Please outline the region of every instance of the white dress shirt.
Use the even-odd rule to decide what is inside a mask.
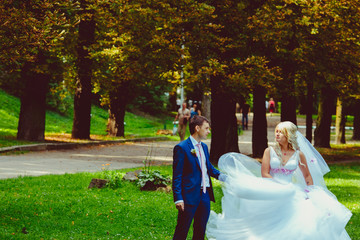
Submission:
[[[190,135],[190,139],[193,145],[196,152],[197,157],[199,162],[200,167],[202,167],[201,164],[201,159],[200,155],[203,156],[205,163],[205,165],[203,167],[205,168],[204,172],[206,173],[205,180],[206,187],[210,187],[210,183],[208,173],[207,175],[206,159],[204,151],[201,144],[201,142],[202,141],[198,142],[191,136]],[[199,152],[199,148],[200,146],[200,149],[201,153],[200,153]],[[197,144],[200,144],[199,147],[198,148]],[[203,187],[202,185],[201,183],[201,187]]]

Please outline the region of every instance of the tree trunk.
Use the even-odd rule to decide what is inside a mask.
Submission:
[[[360,100],[356,100],[355,107],[354,115],[353,128],[353,133],[352,140],[360,140],[360,110],[359,112],[360,106]]]
[[[173,92],[169,92],[169,103],[167,108],[170,112],[171,111],[177,112],[178,108],[177,104],[176,103],[177,95],[175,91]]]
[[[48,72],[43,72],[42,66],[46,66],[46,58],[43,54],[39,54],[36,63],[27,63],[22,70],[21,75],[22,79],[26,82],[24,91],[21,100],[21,106],[18,126],[17,139],[21,140],[36,141],[43,141],[44,139],[45,126],[46,110],[46,95],[48,90],[50,75]]]
[[[112,136],[121,137],[125,137],[125,117],[126,107],[129,97],[128,92],[130,91],[128,83],[123,83],[118,89],[117,87],[117,91],[110,94],[110,98],[109,115],[107,129],[109,135]]]
[[[346,117],[344,113],[343,105],[342,101],[338,96],[337,100],[336,113],[336,144],[345,144],[345,129]]]
[[[115,114],[110,110],[114,108],[110,103],[110,106],[108,110],[109,117],[108,118],[107,127],[107,131],[109,136],[116,136],[117,132],[118,132],[118,128],[116,124]]]
[[[312,122],[313,104],[313,84],[312,79],[308,81],[307,86],[307,95],[305,111],[306,111],[306,137],[311,144],[312,141],[312,126],[313,120]]]
[[[256,86],[254,90],[253,97],[254,101],[253,110],[254,117],[253,115],[252,141],[252,145],[253,157],[262,157],[265,149],[268,147],[267,130],[266,108],[265,104],[266,96],[266,92],[264,87],[260,86]]]
[[[320,92],[319,106],[318,113],[317,125],[314,134],[314,146],[318,147],[329,148],[330,148],[330,137],[331,131],[330,127],[331,127],[332,116],[332,112],[334,108],[334,98],[335,94],[333,90],[330,89],[330,87],[323,87]]]
[[[297,110],[298,108],[298,113],[302,115],[306,115],[307,100],[308,100],[306,95],[304,93],[300,93],[299,98],[298,96],[299,102],[298,106]]]
[[[211,146],[210,160],[213,164],[217,165],[220,156],[228,152],[239,152],[238,140],[237,127],[237,122],[235,113],[236,109],[236,103],[221,85],[222,79],[220,76],[213,76],[210,78],[211,94],[211,129],[212,127]]]
[[[342,116],[340,126],[340,136],[341,134],[340,142],[341,144],[345,144],[346,142],[345,136],[346,132],[346,128],[345,130],[346,124],[346,113],[345,115],[343,110],[342,112]]]
[[[77,69],[78,75],[77,88],[75,93],[74,102],[74,116],[72,134],[72,138],[85,139],[90,139],[91,108],[91,102],[92,86],[91,82],[92,72],[92,61],[89,57],[89,51],[86,49],[94,43],[95,35],[95,22],[91,11],[87,10],[88,4],[86,0],[82,0],[80,3],[82,9],[83,9],[79,26],[78,41],[77,52],[78,56],[77,63]]]
[[[281,121],[290,121],[294,123],[295,124],[297,124],[296,113],[296,101],[294,96],[291,96],[285,93],[284,93],[281,100]]]
[[[204,94],[202,99],[201,110],[201,114],[208,119],[211,119],[211,98],[210,94]]]
[[[114,106],[117,105],[113,103],[113,104],[110,105],[108,122],[107,127],[108,134],[111,136],[122,137],[126,136],[125,135],[125,127],[124,123],[125,115],[125,108],[118,106]]]

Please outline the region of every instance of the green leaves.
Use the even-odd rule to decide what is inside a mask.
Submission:
[[[65,6],[70,8],[72,4],[66,3],[69,1],[58,1],[50,0],[42,1],[32,0],[25,2],[18,1],[2,2],[0,5],[0,17],[3,22],[0,28],[0,33],[2,37],[0,40],[0,58],[2,63],[16,63],[20,64],[24,61],[32,60],[37,53],[39,49],[47,50],[54,46],[57,42],[63,38],[64,32],[64,28],[68,22],[64,14],[59,7]]]
[[[170,177],[162,175],[159,170],[155,170],[153,171],[148,171],[150,172],[143,171],[139,173],[137,182],[135,183],[143,190],[154,190],[159,187],[165,187],[171,182]]]

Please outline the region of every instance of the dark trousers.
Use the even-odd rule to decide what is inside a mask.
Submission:
[[[243,112],[242,117],[242,129],[245,130],[246,129],[247,131],[248,127],[248,114],[244,114]]]
[[[201,194],[201,199],[199,205],[191,205],[185,204],[184,211],[178,211],[177,223],[174,235],[173,240],[186,240],[188,233],[190,227],[193,219],[194,219],[193,228],[193,240],[203,240],[205,236],[206,225],[209,217],[210,211],[210,198],[208,192]]]

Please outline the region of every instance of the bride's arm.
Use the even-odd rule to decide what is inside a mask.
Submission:
[[[313,180],[308,168],[307,162],[305,156],[301,151],[299,154],[300,155],[300,159],[299,166],[301,170],[304,177],[305,181],[308,186],[311,185],[313,185]]]
[[[263,178],[272,178],[272,177],[269,172],[270,172],[270,148],[266,148],[263,155],[261,169],[261,174]]]

